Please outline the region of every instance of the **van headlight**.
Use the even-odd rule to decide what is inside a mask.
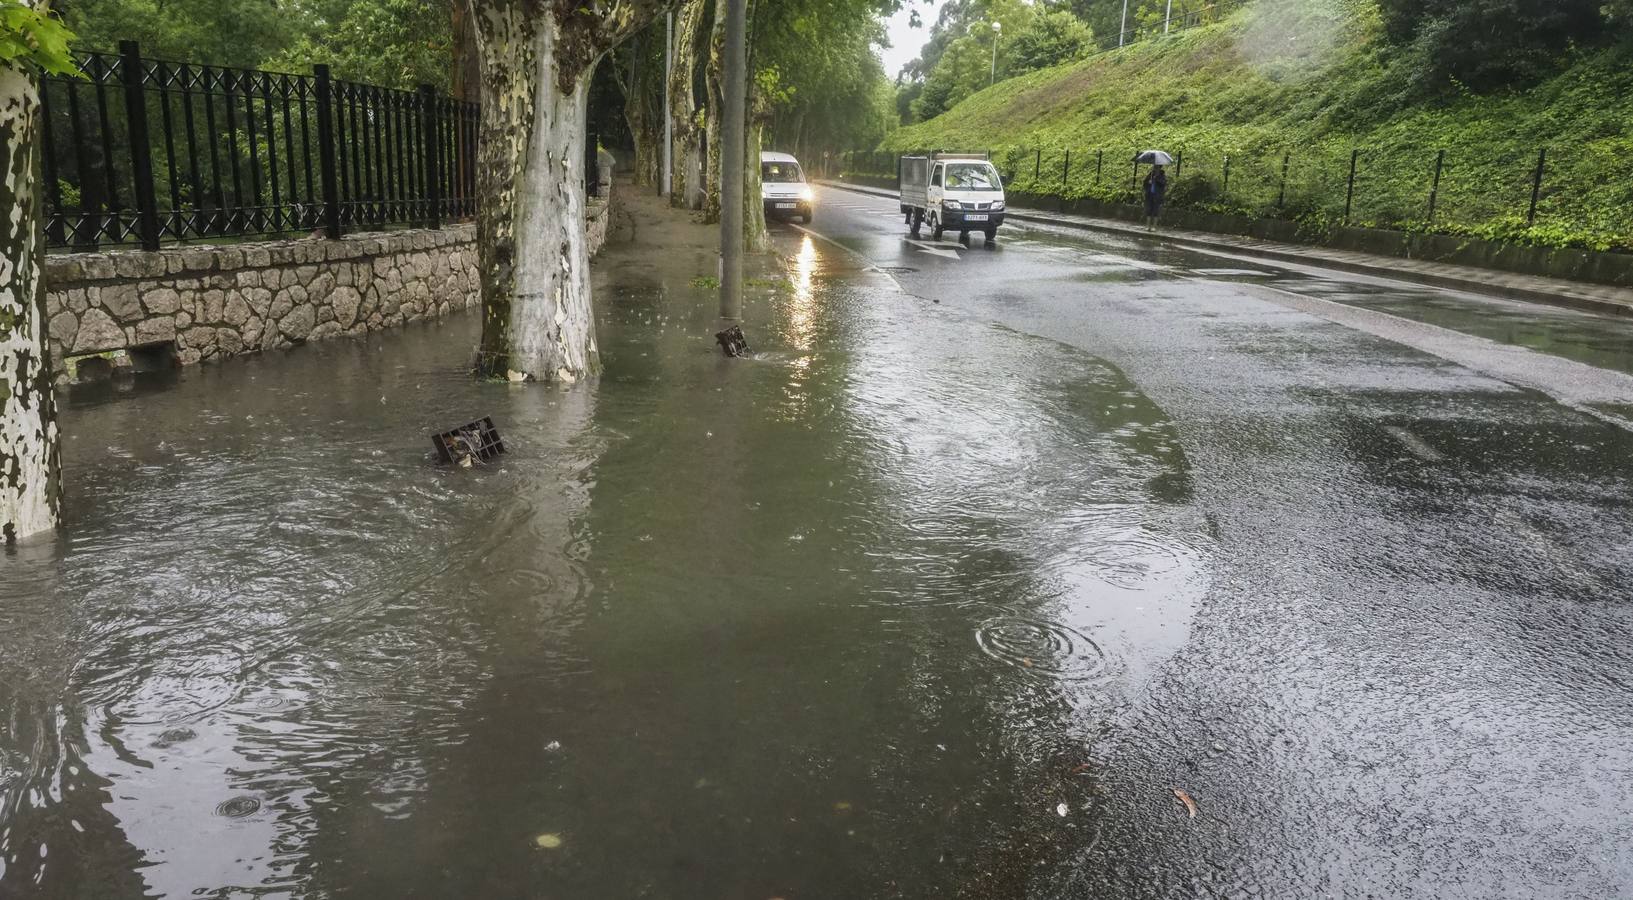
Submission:
[[[809,187],[805,187],[800,190],[799,195],[800,200],[808,203],[814,201],[814,191]]]
[[[945,209],[954,211],[961,210],[962,207],[960,202],[955,200],[946,200],[942,203]]]
[[[1005,201],[999,200],[992,203],[991,209],[996,210],[1005,210]]]

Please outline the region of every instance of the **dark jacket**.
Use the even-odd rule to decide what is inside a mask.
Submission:
[[[1160,201],[1165,197],[1168,184],[1166,173],[1162,169],[1153,168],[1144,179],[1144,192],[1147,198]]]

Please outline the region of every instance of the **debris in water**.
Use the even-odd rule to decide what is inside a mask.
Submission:
[[[1068,804],[1062,802],[1056,806],[1056,811],[1059,816],[1064,818],[1068,815],[1069,809]]]
[[[745,356],[750,349],[745,336],[740,326],[735,325],[725,330],[714,335],[725,356],[734,358]]]
[[[839,813],[849,812],[852,808],[852,803],[845,801],[839,801],[834,804],[834,810]]]
[[[562,746],[559,741],[552,740],[543,747],[546,752],[556,752],[561,750]]]
[[[433,435],[433,441],[442,462],[467,468],[477,462],[484,462],[507,451],[490,416],[485,418],[448,431]]]
[[[1195,801],[1185,790],[1178,788],[1174,788],[1173,793],[1178,800],[1183,803],[1191,819],[1196,818],[1198,811],[1198,807]]]
[[[560,834],[554,833],[542,833],[535,838],[535,842],[538,847],[544,849],[559,849],[563,844],[563,840]]]

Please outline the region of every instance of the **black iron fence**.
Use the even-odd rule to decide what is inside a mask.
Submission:
[[[1458,152],[1417,148],[1365,149],[1330,146],[1268,151],[1172,148],[1168,198],[1171,205],[1227,215],[1296,220],[1317,228],[1345,225],[1466,235],[1542,245],[1633,252],[1633,159],[1552,155],[1546,150],[1465,149]],[[987,151],[1011,191],[1043,198],[1090,199],[1110,203],[1138,203],[1144,169],[1132,162],[1140,147],[1087,150],[1019,146]],[[843,169],[851,174],[895,178],[898,154],[884,151],[857,151],[842,155]]]
[[[112,244],[156,249],[164,242],[323,231],[331,239],[353,231],[401,225],[433,226],[474,216],[478,106],[437,94],[430,88],[402,91],[333,79],[324,65],[302,75],[145,59],[133,42],[124,42],[118,54],[82,53],[76,57],[83,78],[49,77],[42,83],[47,246],[85,250]]]

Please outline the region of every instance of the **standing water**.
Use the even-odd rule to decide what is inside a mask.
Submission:
[[[725,361],[713,346],[712,251],[659,235],[672,246],[609,247],[596,274],[605,376],[572,389],[474,382],[465,371],[479,326],[476,316],[196,370],[125,396],[74,394],[64,406],[69,515],[60,539],[0,556],[0,896],[688,897],[1037,897],[1053,871],[1095,863],[1098,767],[1114,746],[1121,708],[1183,638],[1206,581],[1207,530],[1192,500],[1185,457],[1163,413],[1104,361],[955,315],[899,292],[808,237],[781,237],[785,269],[758,283],[746,326],[757,356]],[[437,467],[427,435],[492,414],[511,452],[469,471]]]

